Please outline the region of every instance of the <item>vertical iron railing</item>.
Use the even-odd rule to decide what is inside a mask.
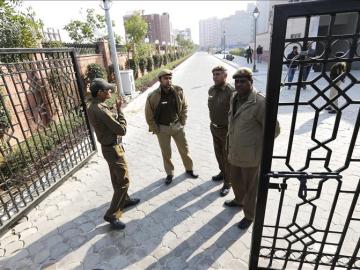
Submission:
[[[82,165],[96,151],[96,144],[87,118],[84,91],[74,49],[0,49],[0,172],[0,234],[4,231],[60,184],[72,173]]]
[[[313,2],[279,5],[274,7],[274,13],[266,96],[267,100],[263,155],[261,164],[255,221],[253,229],[249,269],[360,269],[360,232],[354,228],[360,228],[359,208],[360,180],[359,162],[360,95],[360,71],[354,69],[360,66],[360,1],[344,1],[342,6],[338,1],[311,1]],[[274,141],[276,119],[282,117],[280,112],[286,108],[291,117],[287,123],[281,122],[283,132],[288,133],[286,151],[282,154]],[[304,19],[303,36],[289,39],[289,20]],[[308,120],[312,122],[307,132],[299,133],[299,124],[304,114],[313,112],[314,116]],[[299,67],[293,82],[287,82],[283,67],[294,65]],[[345,63],[347,69],[335,78],[329,74],[331,67],[341,62]],[[294,45],[298,45],[300,53],[295,59],[286,59],[286,49]],[[330,134],[326,137],[320,124],[332,116]],[[300,145],[301,150],[305,155],[304,162],[295,152],[300,140],[309,139],[312,145],[308,147],[304,140]],[[304,79],[305,66],[315,66],[318,72]],[[310,25],[313,19],[318,19],[318,35],[310,34]],[[316,55],[310,55],[310,48],[312,44],[316,45]],[[333,87],[338,93],[330,98],[329,93]],[[333,108],[335,113],[331,115],[324,109]],[[284,89],[288,86],[295,86],[295,91]],[[352,126],[348,130],[344,129],[344,123]],[[336,52],[341,52],[342,56],[336,56]],[[336,157],[341,154],[341,161]]]

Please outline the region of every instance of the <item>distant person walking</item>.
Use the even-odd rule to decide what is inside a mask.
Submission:
[[[306,62],[303,67],[303,71],[302,75],[303,79],[303,82],[306,82],[312,67],[313,67],[313,64],[308,62]],[[316,53],[314,49],[310,47],[307,53],[307,57],[306,60],[310,60],[316,56]],[[303,89],[306,89],[306,84],[303,84]]]
[[[342,75],[346,72],[346,62],[337,62],[331,67],[330,72],[330,78],[334,84],[335,80],[336,81],[335,85],[331,87],[330,91],[330,95],[329,97],[333,106],[329,106],[325,109],[328,110],[330,114],[334,114],[336,113],[336,109],[334,106],[338,107],[338,98],[334,99],[338,94],[338,89],[342,81],[343,83],[346,77]],[[336,58],[340,58],[345,54],[342,52],[337,52],[336,54]],[[338,78],[341,77],[340,79]]]
[[[245,53],[246,51],[246,57],[248,65],[250,63],[252,63],[252,58],[253,50],[250,46],[246,49]]]
[[[257,48],[256,52],[257,58],[257,62],[259,63],[263,62],[262,61],[263,48],[260,44]]]
[[[287,60],[288,60],[292,61],[288,64],[287,63],[288,69],[288,82],[292,82],[293,80],[294,75],[298,66],[298,63],[295,62],[296,59],[298,59],[298,55],[299,55],[298,51],[298,47],[297,46],[293,46],[293,48],[292,52],[287,55]],[[288,87],[289,91],[291,88],[291,87],[289,84]]]

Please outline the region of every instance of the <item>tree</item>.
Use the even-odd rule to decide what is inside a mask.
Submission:
[[[184,39],[183,36],[179,35],[177,35],[176,39],[177,43],[179,46],[189,50],[191,50],[195,49],[195,45],[192,41]]]
[[[133,60],[134,60],[136,64],[139,60],[136,50],[138,46],[140,49],[140,54],[141,54],[143,50],[145,55],[147,50],[146,46],[142,46],[144,38],[146,35],[148,30],[148,26],[146,20],[141,16],[139,11],[136,11],[130,18],[125,21],[124,25],[126,34],[128,37],[127,41],[128,55],[129,57],[129,49],[132,48],[133,52]],[[144,48],[144,50],[141,49]]]
[[[31,47],[37,47],[39,42],[42,37],[41,31],[42,25],[42,21],[35,19],[35,14],[30,6],[25,12],[18,11],[14,9],[22,5],[22,1],[16,0],[6,0],[4,1],[0,1],[0,29],[2,29],[0,32],[0,47],[4,48]]]
[[[148,29],[148,25],[145,19],[141,16],[139,11],[136,11],[130,18],[125,21],[124,26],[125,27],[125,31],[128,36],[129,37],[128,42],[134,44],[138,44],[142,42],[147,33]]]
[[[86,9],[86,21],[78,20],[73,20],[68,23],[64,28],[68,33],[71,39],[76,43],[82,43],[95,42],[99,38],[103,38],[107,35],[106,24],[106,20],[104,15],[96,14],[94,9]],[[114,22],[111,23],[115,26]]]

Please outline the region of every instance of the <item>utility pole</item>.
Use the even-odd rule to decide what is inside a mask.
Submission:
[[[111,22],[109,2],[108,0],[102,0],[104,4],[105,15],[108,33],[109,42],[111,54],[111,60],[113,65],[115,76],[117,88],[119,91],[120,96],[124,96],[124,92],[122,88],[121,81],[121,79],[119,67],[117,55],[116,48],[112,26],[112,22]]]

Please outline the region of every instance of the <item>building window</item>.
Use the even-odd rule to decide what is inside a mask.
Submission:
[[[301,37],[301,33],[297,33],[295,34],[291,34],[290,37],[291,39],[300,38]]]

